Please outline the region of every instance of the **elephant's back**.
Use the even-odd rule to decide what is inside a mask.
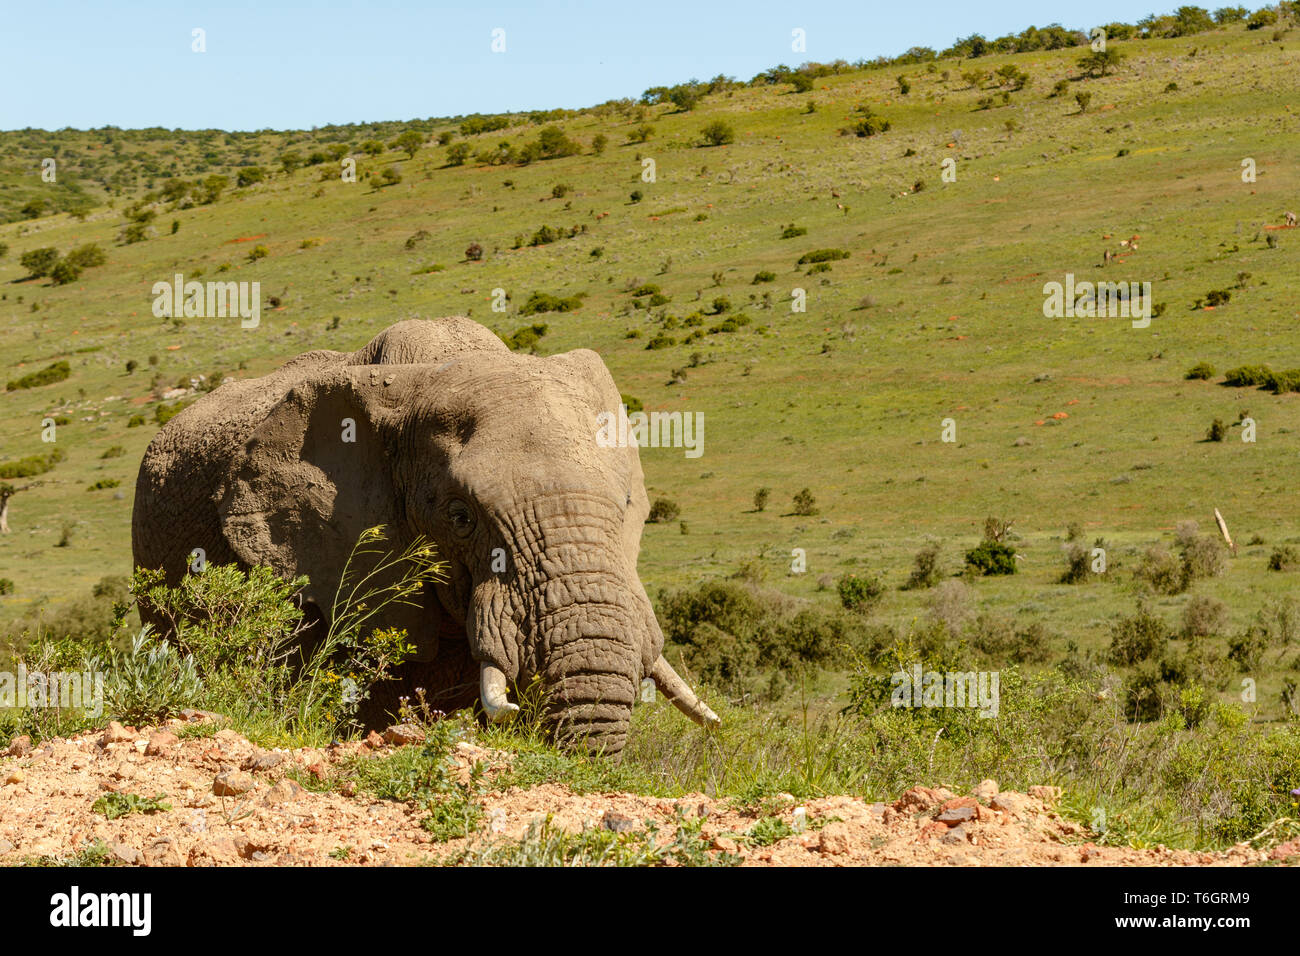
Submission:
[[[511,355],[510,351],[497,335],[471,319],[461,316],[451,316],[431,320],[423,319],[403,320],[381,331],[367,345],[346,357],[346,365],[410,365],[442,363],[470,353],[488,353],[496,355]]]

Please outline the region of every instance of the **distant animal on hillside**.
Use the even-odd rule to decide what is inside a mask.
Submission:
[[[513,352],[492,332],[466,317],[397,322],[354,353],[311,350],[261,378],[227,382],[176,416],[157,434],[145,454],[136,485],[132,533],[135,565],[162,569],[172,585],[185,577],[193,549],[203,548],[208,563],[269,566],[282,576],[309,576],[300,598],[314,629],[327,627],[344,566],[362,531],[382,524],[389,530],[386,547],[397,551],[423,536],[448,566],[446,583],[429,584],[416,606],[389,606],[372,625],[404,628],[417,653],[393,681],[381,684],[361,717],[379,726],[400,698],[424,687],[431,705],[448,712],[480,701],[490,720],[519,709],[507,699],[508,686],[540,677],[548,692],[548,716],[563,744],[617,755],[625,745],[632,707],[647,676],[684,713],[706,726],[718,721],[662,656],[664,638],[635,566],[649,505],[635,439],[611,448],[597,442],[598,415],[619,413],[621,395],[600,357],[586,348],[542,358]]]
[[[1297,215],[1293,212],[1289,211],[1285,213],[1285,219],[1287,227],[1295,227],[1297,224]]]
[[[1103,250],[1103,265],[1109,265],[1114,258],[1113,253],[1109,249]]]

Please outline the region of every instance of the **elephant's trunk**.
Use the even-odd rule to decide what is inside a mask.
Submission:
[[[548,711],[554,722],[557,740],[567,747],[579,747],[613,756],[621,752],[626,741],[631,714],[644,667],[643,650],[648,637],[631,589],[598,575],[578,573],[551,580],[543,590],[536,625],[541,638],[539,669],[548,691]]]

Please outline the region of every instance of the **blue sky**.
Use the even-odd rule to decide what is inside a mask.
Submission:
[[[765,0],[742,3],[622,0],[516,3],[377,2],[260,0],[214,4],[128,1],[89,3],[32,0],[10,4],[0,24],[0,128],[127,127],[258,129],[591,105],[614,97],[637,96],[647,87],[724,74],[746,79],[774,64],[894,55],[915,44],[942,48],[975,31],[991,37],[1054,21],[1083,28],[1114,20],[1135,21],[1154,10],[1127,0],[1034,0],[891,2],[832,0],[803,4]],[[806,30],[807,53],[791,52],[793,29]],[[206,53],[191,52],[193,28],[206,31]],[[491,52],[492,30],[505,30],[505,53]]]

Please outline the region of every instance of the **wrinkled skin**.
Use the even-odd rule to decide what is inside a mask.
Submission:
[[[623,747],[640,680],[653,674],[670,699],[674,692],[659,670],[663,637],[635,568],[648,502],[636,448],[601,448],[595,441],[598,412],[617,410],[620,395],[598,355],[586,349],[544,358],[512,354],[494,334],[466,318],[399,322],[356,353],[317,351],[304,354],[266,377],[224,384],[167,423],[146,452],[137,483],[133,523],[135,565],[163,568],[172,583],[184,576],[192,549],[203,548],[208,563],[266,564],[284,576],[308,575],[302,599],[311,618],[327,621],[346,557],[363,529],[385,524],[394,551],[422,534],[449,566],[446,583],[429,586],[420,607],[392,607],[379,624],[405,628],[418,651],[397,680],[382,684],[363,715],[373,724],[395,709],[396,700],[422,686],[433,705],[447,711],[472,704],[480,695],[480,671],[487,665],[521,687],[536,675],[546,684],[556,735],[565,743],[617,755]],[[342,441],[347,418],[355,422],[355,442]],[[694,696],[682,686],[676,695],[678,706]],[[700,704],[691,716],[717,719]]]

